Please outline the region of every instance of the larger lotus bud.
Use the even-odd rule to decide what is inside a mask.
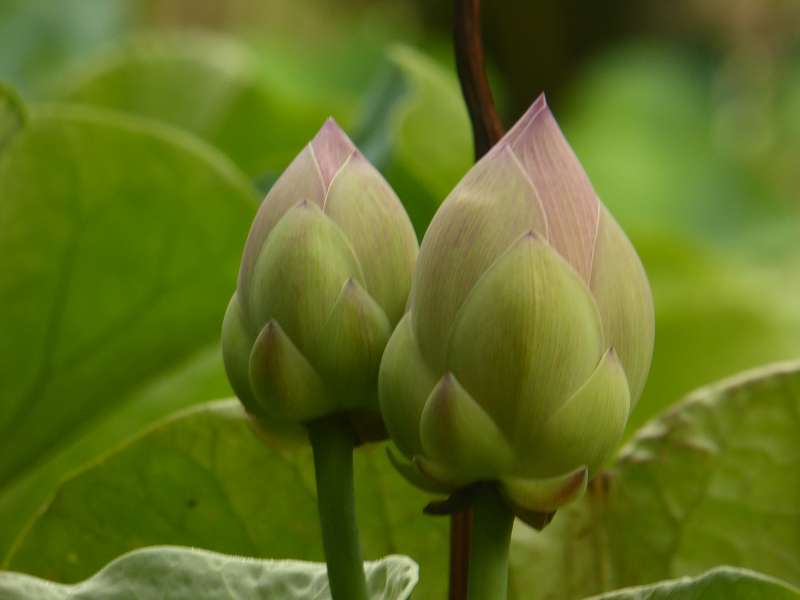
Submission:
[[[410,308],[392,336],[382,362],[380,381],[381,406],[389,434],[435,488],[453,491],[479,481],[497,481],[519,514],[552,511],[578,493],[619,442],[629,414],[644,386],[653,348],[654,320],[651,295],[644,270],[631,244],[599,199],[541,96],[508,134],[465,177],[438,210],[423,240],[411,295]]]
[[[237,288],[226,312],[223,329],[223,349],[225,364],[233,389],[249,411],[267,428],[282,429],[333,414],[347,415],[366,438],[380,436],[382,429],[377,402],[376,384],[379,362],[390,333],[405,309],[418,248],[410,221],[394,192],[331,119],[279,178],[261,205],[246,242]]]

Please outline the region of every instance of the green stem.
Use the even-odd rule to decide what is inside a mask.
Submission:
[[[354,436],[347,425],[333,418],[323,418],[311,422],[308,427],[314,458],[319,511],[329,584],[333,600],[368,600],[368,595],[355,514],[353,474],[353,452],[355,444]]]
[[[507,598],[508,590],[508,560],[511,534],[514,516],[494,485],[486,484],[476,488],[473,503],[474,518],[472,530],[471,551],[468,575],[468,600],[503,600]]]

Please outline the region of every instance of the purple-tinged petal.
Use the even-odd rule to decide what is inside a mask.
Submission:
[[[313,155],[317,163],[322,180],[327,191],[335,175],[339,171],[356,149],[350,139],[338,125],[333,118],[328,118],[321,129],[310,143]]]
[[[238,285],[241,298],[248,298],[253,269],[259,253],[270,232],[287,211],[301,202],[308,202],[322,207],[326,191],[309,145],[307,145],[293,161],[272,187],[260,206],[252,225],[246,241],[239,274]],[[249,307],[245,301],[242,305],[245,321],[250,322]]]
[[[637,402],[642,392],[649,370],[654,345],[655,327],[654,311],[651,292],[645,271],[633,247],[622,230],[607,210],[603,208],[601,214],[592,275],[590,285],[602,318],[607,343],[616,349],[628,379],[632,407]]]
[[[336,223],[348,238],[364,272],[367,291],[384,310],[393,327],[403,315],[411,284],[418,247],[416,235],[409,219],[400,201],[380,173],[357,151],[339,171],[330,186],[325,202],[324,211],[332,221]]]
[[[423,355],[430,365],[441,372],[444,367],[447,344],[456,314],[470,291],[491,264],[527,231],[534,231],[545,237],[547,233],[547,225],[534,189],[510,151],[492,153],[474,166],[438,210],[424,238],[417,262],[417,270],[411,296],[413,326]]]
[[[548,108],[545,94],[540,94],[534,102],[523,115],[491,150],[491,153],[499,152],[504,148],[512,146],[528,129],[528,127],[539,115],[544,110]]]
[[[599,219],[599,200],[583,168],[566,140],[542,95],[500,143],[511,148],[520,161],[536,188],[549,224],[550,243],[588,283],[591,273],[593,251]]]
[[[332,180],[351,155],[357,151],[354,145],[333,119],[329,118],[309,144],[303,149],[287,168],[273,186],[263,201],[255,218],[246,242],[240,270],[238,284],[242,297],[248,297],[252,271],[258,254],[271,230],[289,209],[301,202],[309,202],[322,207]],[[243,305],[245,319],[249,321],[248,307]]]

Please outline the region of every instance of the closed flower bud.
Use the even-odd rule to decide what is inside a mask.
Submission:
[[[438,210],[422,242],[408,312],[396,328],[384,354],[380,375],[380,397],[385,423],[398,448],[412,460],[418,470],[411,478],[434,489],[454,491],[480,481],[496,481],[519,516],[551,511],[582,492],[587,481],[619,443],[630,411],[642,392],[651,359],[654,335],[652,298],[644,270],[630,242],[598,198],[542,96],[507,135],[464,178]]]
[[[363,439],[385,436],[378,410],[377,375],[381,355],[392,330],[405,309],[418,248],[413,228],[395,193],[331,119],[278,179],[261,205],[246,242],[237,287],[225,315],[222,340],[225,365],[233,389],[248,410],[266,429],[287,430],[324,416],[341,414],[349,418]]]

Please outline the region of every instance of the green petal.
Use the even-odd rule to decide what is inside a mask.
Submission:
[[[547,418],[585,382],[594,370],[604,350],[602,332],[597,309],[587,287],[572,268],[546,243],[531,233],[522,237],[487,273],[475,287],[458,315],[448,356],[448,365],[464,386],[492,417],[509,438],[515,449],[526,448]]]
[[[334,178],[325,201],[324,211],[340,228],[348,238],[363,269],[367,291],[383,309],[392,324],[396,324],[404,313],[411,284],[418,248],[416,236],[410,221],[400,201],[381,175],[364,158],[360,153],[355,153]]]
[[[509,470],[513,461],[513,453],[507,441],[490,417],[468,394],[453,375],[448,373],[441,379],[432,392],[423,411],[420,424],[421,441],[425,457],[443,466],[455,480],[467,483],[475,481],[496,479]]]
[[[245,244],[239,275],[238,285],[242,298],[247,298],[249,294],[252,274],[256,261],[267,238],[274,227],[291,208],[303,201],[322,206],[325,190],[320,172],[312,153],[310,146],[306,146],[277,180],[261,204],[252,225]]]
[[[250,311],[258,328],[273,318],[277,321],[302,352],[308,355],[318,345],[322,329],[345,282],[351,278],[363,284],[363,276],[358,261],[343,233],[315,204],[302,203],[289,210],[272,231],[257,260],[253,274],[251,295],[249,299]]]
[[[259,407],[258,415],[263,416],[270,426],[278,425],[282,422],[295,423],[303,423],[336,410],[325,393],[322,382],[313,368],[285,333],[277,322],[273,320],[267,323],[255,341],[250,359],[250,378],[253,391]]]
[[[645,384],[651,361],[654,343],[655,325],[653,302],[647,277],[637,254],[624,233],[607,210],[603,209],[595,252],[591,286],[602,317],[607,343],[616,350],[628,376],[632,406],[638,401]]]
[[[395,468],[408,482],[425,491],[437,494],[445,494],[453,490],[450,487],[437,482],[425,476],[414,463],[405,460],[394,452],[391,448],[387,446],[387,455],[390,462]]]
[[[422,453],[422,448],[419,433],[421,415],[426,402],[436,382],[435,378],[423,361],[411,327],[410,315],[406,314],[396,327],[387,345],[381,362],[379,374],[379,387],[380,407],[387,429],[396,445],[406,456],[410,457]]]
[[[540,434],[531,446],[530,453],[532,472],[540,476],[550,476],[570,470],[580,465],[587,465],[592,476],[619,443],[625,427],[630,408],[628,385],[624,370],[614,351],[610,349],[603,358],[595,371],[585,384],[548,420]]]
[[[584,465],[566,474],[544,479],[534,479],[506,478],[501,481],[501,490],[512,505],[519,511],[542,512],[551,512],[579,497],[585,492],[588,481],[588,470]]]
[[[439,489],[452,492],[471,483],[470,477],[463,477],[462,474],[435,461],[420,455],[413,457],[412,461],[424,478]]]
[[[358,406],[378,411],[377,390],[378,369],[384,349],[391,333],[391,327],[381,307],[353,279],[348,279],[343,286],[340,294],[322,330],[318,344],[314,351],[314,360],[324,380],[332,383],[333,390],[343,407],[354,408]]]
[[[250,411],[257,411],[257,406],[250,384],[249,371],[249,364],[251,351],[254,341],[246,328],[237,294],[234,293],[225,312],[222,329],[222,343],[223,361],[230,384],[235,394]]]
[[[456,314],[472,288],[487,269],[517,239],[530,229],[546,236],[547,226],[534,189],[511,152],[500,152],[484,159],[474,166],[437,212],[422,242],[411,300],[414,329],[423,354],[432,366],[443,372],[447,345]]]

